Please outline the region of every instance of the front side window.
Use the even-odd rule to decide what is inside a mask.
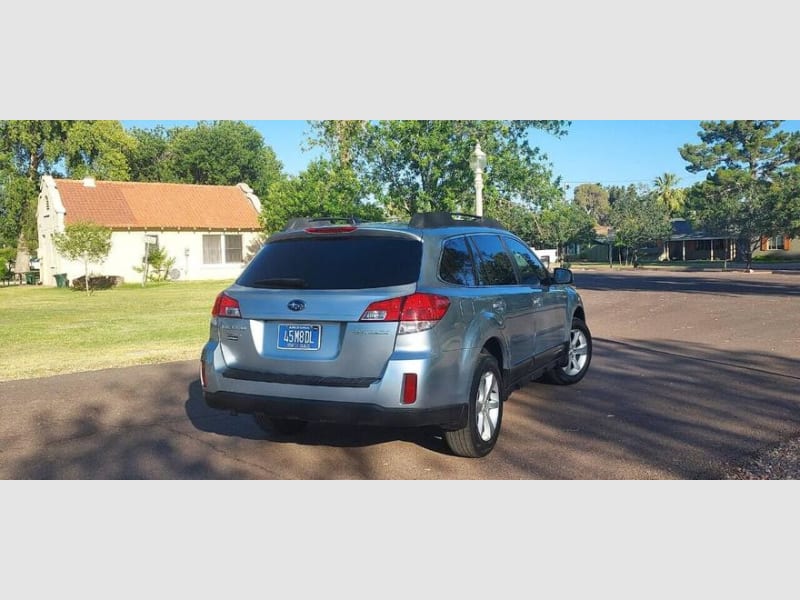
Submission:
[[[478,265],[479,284],[485,286],[508,285],[517,285],[517,280],[511,260],[499,236],[495,235],[476,235],[471,237]]]
[[[516,264],[520,279],[520,283],[528,285],[536,285],[544,282],[548,277],[547,269],[543,265],[527,247],[516,240],[510,238],[506,238],[506,243]]]

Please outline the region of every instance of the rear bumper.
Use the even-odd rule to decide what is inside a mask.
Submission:
[[[452,430],[464,427],[467,422],[467,405],[459,405],[431,408],[410,407],[401,409],[392,409],[373,404],[309,400],[290,398],[259,396],[239,393],[219,391],[220,392],[204,392],[205,403],[211,408],[246,413],[261,413],[269,417],[297,419],[314,422],[328,422],[341,424],[404,427],[436,426]]]

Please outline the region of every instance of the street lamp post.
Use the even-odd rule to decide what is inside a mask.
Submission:
[[[475,175],[474,179],[476,196],[475,205],[475,214],[478,216],[483,216],[483,198],[482,194],[483,188],[483,171],[486,165],[486,154],[482,151],[477,141],[475,147],[471,154],[469,164]]]

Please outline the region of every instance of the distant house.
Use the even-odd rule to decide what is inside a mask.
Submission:
[[[56,179],[50,176],[43,176],[37,210],[41,283],[55,286],[55,274],[66,273],[69,281],[84,274],[83,264],[68,261],[57,253],[52,240],[53,234],[64,231],[66,225],[78,222],[92,222],[112,229],[112,247],[107,260],[101,265],[91,265],[92,271],[123,277],[126,282],[141,281],[143,275],[134,269],[142,266],[146,238],[176,259],[172,273],[173,278],[193,280],[234,278],[241,272],[246,260],[259,243],[261,231],[258,218],[261,207],[260,200],[246,184],[231,186],[97,181],[91,177],[81,180]]]
[[[654,241],[651,247],[646,248],[639,254],[663,261],[728,260],[732,261],[741,260],[736,236],[729,237],[710,234],[702,230],[695,230],[689,220],[675,217],[672,221],[672,235],[666,240]],[[596,225],[594,243],[582,246],[572,245],[568,247],[568,254],[594,261],[618,260],[620,251],[624,250],[614,246],[614,231],[606,226]],[[754,258],[783,259],[800,260],[800,239],[780,235],[772,238],[763,237],[760,241],[760,248],[753,252]]]
[[[663,251],[661,255],[661,260],[679,261],[700,260],[725,260],[732,261],[737,259],[737,240],[735,236],[731,237],[710,234],[702,230],[695,230],[690,221],[682,218],[673,218],[672,223],[672,234],[669,239],[662,242]]]
[[[690,222],[684,219],[672,219],[673,225],[673,235],[665,243],[670,261],[703,260],[734,260],[741,260],[737,247],[737,240],[735,236],[730,238],[711,235],[701,230],[694,230]],[[761,237],[759,248],[753,252],[753,258],[782,259],[800,259],[800,240],[791,238],[785,235],[779,235],[771,238]],[[666,251],[662,259],[668,255]]]

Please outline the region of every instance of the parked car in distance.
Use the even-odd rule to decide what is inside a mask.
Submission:
[[[326,218],[293,220],[284,231],[272,235],[234,283],[220,294],[213,305],[209,339],[201,353],[201,381],[206,403],[213,408],[251,414],[264,430],[288,435],[302,431],[309,421],[366,425],[438,427],[454,455],[481,457],[493,450],[501,430],[504,402],[512,391],[533,379],[546,378],[557,384],[575,384],[585,376],[591,362],[592,342],[583,304],[568,269],[548,270],[524,242],[492,219],[445,213],[415,214],[408,223],[363,223]]]

